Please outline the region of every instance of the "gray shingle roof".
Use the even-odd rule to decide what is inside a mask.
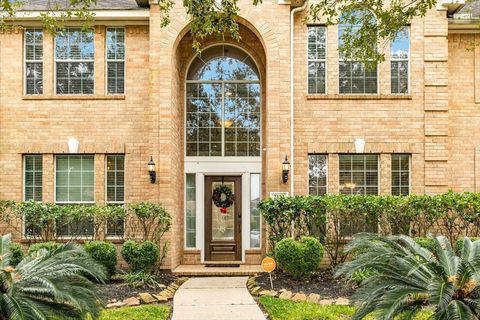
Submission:
[[[479,0],[476,0],[472,1],[467,1],[466,5],[456,13],[461,14],[466,14],[471,16],[469,17],[476,19],[480,18],[480,2]]]
[[[59,9],[65,9],[69,4],[69,0],[25,0],[23,6],[21,10],[26,11],[41,11]],[[97,0],[97,4],[92,7],[92,9],[97,10],[132,10],[140,8],[135,0]]]

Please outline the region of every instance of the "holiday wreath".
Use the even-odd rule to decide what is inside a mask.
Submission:
[[[231,206],[234,202],[234,195],[231,189],[227,186],[222,184],[222,185],[217,186],[213,191],[212,199],[215,205],[216,206],[220,208],[220,212],[224,214],[228,213],[227,212],[227,208]]]

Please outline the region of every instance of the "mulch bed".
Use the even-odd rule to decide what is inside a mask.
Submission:
[[[116,276],[117,277],[113,278],[108,282],[104,284],[96,284],[97,289],[103,293],[103,296],[107,302],[116,301],[121,301],[127,298],[134,296],[138,296],[138,294],[146,292],[152,294],[157,294],[163,289],[153,289],[147,286],[136,287],[126,284],[120,277]],[[176,277],[168,272],[164,272],[160,274],[159,273],[157,281],[162,284],[166,286],[170,284],[175,281]]]
[[[278,290],[285,289],[294,293],[301,292],[306,294],[315,293],[320,295],[324,299],[350,298],[354,291],[351,285],[340,279],[334,279],[331,269],[323,269],[325,270],[320,270],[308,278],[304,278],[299,280],[295,280],[283,273],[276,271],[272,273],[272,277],[274,290]],[[268,273],[261,273],[256,279],[259,286],[266,289],[271,289]]]

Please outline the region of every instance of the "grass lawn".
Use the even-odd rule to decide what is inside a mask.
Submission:
[[[272,320],[327,320],[350,319],[355,312],[355,308],[350,306],[330,305],[321,305],[305,302],[297,302],[285,300],[281,300],[277,298],[263,296],[259,300],[267,312],[270,316]],[[425,311],[416,316],[414,320],[427,320],[431,316],[431,312]],[[368,317],[367,320],[373,320],[375,317]]]
[[[143,305],[145,306],[131,307],[124,307],[116,309],[107,309],[103,311],[101,316],[98,320],[143,320],[147,319],[164,320],[168,319],[171,311],[171,307],[167,305]]]

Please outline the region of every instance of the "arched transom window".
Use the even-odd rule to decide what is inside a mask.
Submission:
[[[256,157],[260,156],[261,119],[261,97],[260,80],[258,70],[252,58],[241,49],[227,45],[213,46],[206,49],[194,59],[187,74],[186,93],[186,156],[217,156]]]

